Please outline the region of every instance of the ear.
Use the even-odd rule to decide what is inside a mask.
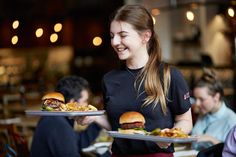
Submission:
[[[220,93],[216,93],[214,96],[214,99],[218,101],[220,100]]]
[[[152,34],[150,30],[147,30],[143,32],[142,37],[143,39],[142,40],[143,44],[146,44],[150,39]]]

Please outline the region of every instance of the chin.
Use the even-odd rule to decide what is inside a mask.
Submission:
[[[122,60],[127,60],[129,58],[123,55],[118,55],[119,59]]]

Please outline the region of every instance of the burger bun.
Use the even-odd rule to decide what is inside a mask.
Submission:
[[[120,116],[119,120],[119,124],[130,123],[140,122],[144,124],[145,124],[145,120],[144,116],[140,113],[135,111],[129,111],[124,113]]]
[[[55,99],[60,101],[64,103],[65,102],[65,98],[64,97],[61,93],[57,92],[51,92],[46,94],[42,97],[42,99],[43,101],[47,99]]]

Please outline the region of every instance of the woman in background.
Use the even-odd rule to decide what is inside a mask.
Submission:
[[[193,148],[199,150],[203,149],[218,143],[224,142],[229,131],[236,123],[236,115],[233,110],[227,107],[224,100],[224,93],[222,83],[217,79],[216,75],[213,70],[209,69],[205,69],[203,74],[201,78],[197,81],[194,87],[193,94],[196,100],[195,104],[198,109],[200,114],[193,128],[192,133],[194,135],[198,135],[198,142],[193,144]]]

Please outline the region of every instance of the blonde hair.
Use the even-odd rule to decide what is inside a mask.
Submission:
[[[148,48],[149,59],[147,63],[141,72],[137,79],[135,84],[137,85],[138,91],[144,82],[144,87],[147,94],[148,95],[144,102],[144,106],[154,103],[155,108],[160,101],[160,104],[163,112],[166,113],[167,111],[167,104],[166,100],[170,84],[170,70],[168,65],[164,64],[163,76],[161,75],[159,67],[161,63],[161,51],[159,41],[154,29],[153,19],[148,10],[143,7],[139,5],[125,5],[117,10],[114,15],[111,19],[111,21],[121,21],[126,22],[132,25],[137,32],[141,33],[147,30],[150,30],[152,34],[148,43]]]

